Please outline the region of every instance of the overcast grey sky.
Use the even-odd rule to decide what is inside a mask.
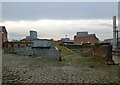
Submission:
[[[3,20],[25,20],[42,19],[46,18],[55,19],[83,19],[81,18],[86,19],[93,18],[97,19],[95,18],[101,18],[105,19],[107,18],[111,18],[111,16],[116,15],[117,15],[117,3],[115,2],[65,2],[67,3],[63,2],[20,2],[14,3],[16,2],[10,3],[11,2],[5,3],[4,1],[3,6]]]
[[[8,28],[9,35],[9,39],[15,39],[19,38],[20,39],[28,35],[28,33],[30,29],[38,31],[38,37],[43,38],[50,38],[59,39],[65,35],[68,35],[72,40],[77,31],[87,31],[91,33],[96,33],[97,37],[101,39],[101,40],[112,37],[112,16],[116,15],[117,17],[118,5],[117,7],[118,3],[116,2],[3,2],[2,5],[2,12],[3,24],[6,25],[7,30]]]

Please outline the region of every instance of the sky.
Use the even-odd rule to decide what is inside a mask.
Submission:
[[[2,25],[5,25],[8,31],[9,39],[9,40],[18,39],[18,40],[24,38],[29,35],[29,31],[32,30],[34,30],[38,32],[38,37],[42,39],[45,38],[49,39],[53,38],[53,39],[57,40],[66,36],[65,35],[71,39],[74,39],[74,35],[78,32],[84,31],[88,31],[90,33],[95,33],[97,37],[101,40],[112,38],[112,18],[113,16],[117,16],[118,12],[118,3],[116,2],[3,2],[2,5]]]

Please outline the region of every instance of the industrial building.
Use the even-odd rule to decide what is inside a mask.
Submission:
[[[41,39],[37,38],[37,32],[35,31],[30,31],[30,36],[26,36],[26,38],[19,40],[21,41],[8,42],[4,43],[4,47],[7,48],[13,48],[26,47],[33,47],[36,48],[34,47],[39,48],[37,47],[42,48],[51,47],[52,45],[51,40],[45,39]]]
[[[28,37],[27,35],[26,38],[19,40],[22,42],[30,42],[36,39],[38,39],[37,36],[37,31],[31,31],[30,29],[30,33]]]
[[[58,41],[53,40],[52,42],[52,46],[59,46],[63,44],[61,40],[56,40]]]
[[[62,38],[59,40],[52,40],[52,46],[56,46],[65,45],[69,45],[73,44],[73,41],[75,40],[70,40],[70,38],[69,38],[65,37],[67,38]]]
[[[35,31],[30,31],[30,36],[25,36],[27,37],[19,41],[24,42],[32,42],[34,44],[30,46],[34,47],[38,47],[41,48],[39,47],[43,48],[46,47],[44,48],[49,47],[53,46],[52,45],[51,40],[47,39],[41,39],[37,38],[37,32]]]
[[[22,42],[19,41],[15,42],[5,42],[4,44],[4,48],[13,48],[26,47],[33,47],[33,43],[31,42]]]
[[[74,44],[76,45],[80,45],[88,43],[89,44],[94,44],[99,42],[99,40],[96,36],[95,34],[88,34],[88,32],[77,32],[77,33],[74,37]]]
[[[35,31],[31,30],[30,33],[30,38],[35,39],[37,38],[37,31]]]
[[[120,49],[120,36],[119,35],[120,31],[118,27],[117,29],[116,22],[116,16],[113,16],[113,38],[109,39],[105,39],[102,43],[110,43],[113,47],[113,51],[118,51],[116,50]]]
[[[52,40],[50,39],[51,40],[47,39],[41,39],[37,38],[37,32],[35,31],[30,31],[30,36],[26,36],[26,38],[22,39],[19,41],[5,42],[4,43],[4,52],[8,53],[12,53],[24,55],[31,56],[31,55],[40,56],[47,56],[54,57],[58,56],[58,52],[56,50],[52,45]]]
[[[0,49],[4,48],[3,47],[3,43],[8,41],[7,35],[7,31],[5,27],[6,26],[0,26]]]
[[[36,48],[34,47],[39,48],[49,48],[53,45],[52,44],[51,40],[45,39],[35,39],[31,42],[33,42],[33,47]]]
[[[109,44],[113,45],[113,39],[112,38],[110,39],[106,39],[103,41],[101,42],[104,43],[111,43]]]
[[[65,45],[73,44],[74,41],[72,40],[69,39],[71,38],[61,38],[61,40],[64,46]]]
[[[112,43],[113,47],[113,51],[119,51],[120,53],[120,34],[119,36],[120,32],[119,27],[116,26],[116,16],[113,16],[113,45]],[[119,17],[118,16],[118,18],[119,18]],[[119,23],[118,24],[119,26]]]

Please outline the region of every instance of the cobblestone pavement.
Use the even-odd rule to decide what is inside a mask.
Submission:
[[[3,54],[3,83],[84,83],[100,83],[107,82],[118,83],[120,82],[118,76],[118,65],[107,65],[101,66],[97,65],[93,64],[95,65],[73,64],[68,64],[64,61],[60,62],[55,58],[31,57],[24,56],[13,54]]]

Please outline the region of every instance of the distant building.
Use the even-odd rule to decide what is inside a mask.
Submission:
[[[45,39],[41,39],[37,38],[37,32],[35,31],[30,31],[30,36],[26,36],[26,38],[22,39],[19,41],[13,41],[4,43],[4,47],[7,48],[13,48],[26,47],[33,47],[36,48],[34,47],[40,48],[44,48],[53,46],[52,45],[51,40]]]
[[[76,45],[89,43],[90,44],[94,44],[99,42],[99,40],[96,36],[95,34],[88,34],[88,32],[77,32],[77,35],[74,36],[74,44],[76,44]]]
[[[37,31],[30,31],[30,38],[35,39],[37,38]]]
[[[63,42],[65,46],[66,45],[70,45],[74,43],[74,40],[71,40]]]
[[[26,38],[19,40],[22,42],[33,42],[31,41],[36,40],[30,37],[31,36],[26,36]],[[35,38],[38,39],[40,38]]]
[[[32,41],[33,43],[33,47],[42,48],[48,48],[52,46],[52,41],[47,39],[36,39]]]
[[[63,44],[64,43],[60,40],[54,41],[53,39],[52,44],[52,46],[59,46]]]
[[[109,44],[113,45],[113,39],[112,38],[110,39],[106,39],[103,41],[101,42],[104,43],[111,43]]]
[[[74,41],[72,40],[69,39],[71,38],[61,38],[61,40],[63,44],[64,45],[73,44]]]
[[[110,39],[106,39],[104,41],[102,41],[102,43],[110,43],[111,45],[113,45],[113,38],[110,38]],[[118,42],[116,41],[116,43],[118,43],[118,46],[120,47],[120,37],[118,38]],[[116,39],[117,40],[117,39]]]
[[[37,31],[30,31],[30,36],[25,36],[27,37],[19,41],[24,42],[30,42],[34,40],[34,39],[38,39],[37,36]]]
[[[77,36],[88,36],[88,32],[77,32]]]
[[[51,40],[45,39],[36,39],[30,42],[29,41],[27,42],[28,41],[22,42],[24,41],[20,42],[22,41],[11,42],[8,42],[4,43],[4,48],[15,48],[24,47],[28,47],[41,48],[48,48],[52,46]]]
[[[52,45],[52,41],[48,39],[41,39],[37,38],[37,32],[35,31],[30,31],[30,36],[25,36],[27,37],[19,41],[24,42],[32,42],[33,44],[32,48],[33,47],[35,47],[42,48],[51,47]]]
[[[14,42],[5,42],[4,44],[4,48],[14,48],[27,47],[33,47],[33,43],[31,42],[23,42],[18,41]]]
[[[6,26],[0,26],[0,49],[4,48],[3,47],[3,43],[8,41],[7,35],[7,31],[5,27]]]
[[[67,42],[70,41],[70,38],[61,38],[62,43],[63,42]]]

